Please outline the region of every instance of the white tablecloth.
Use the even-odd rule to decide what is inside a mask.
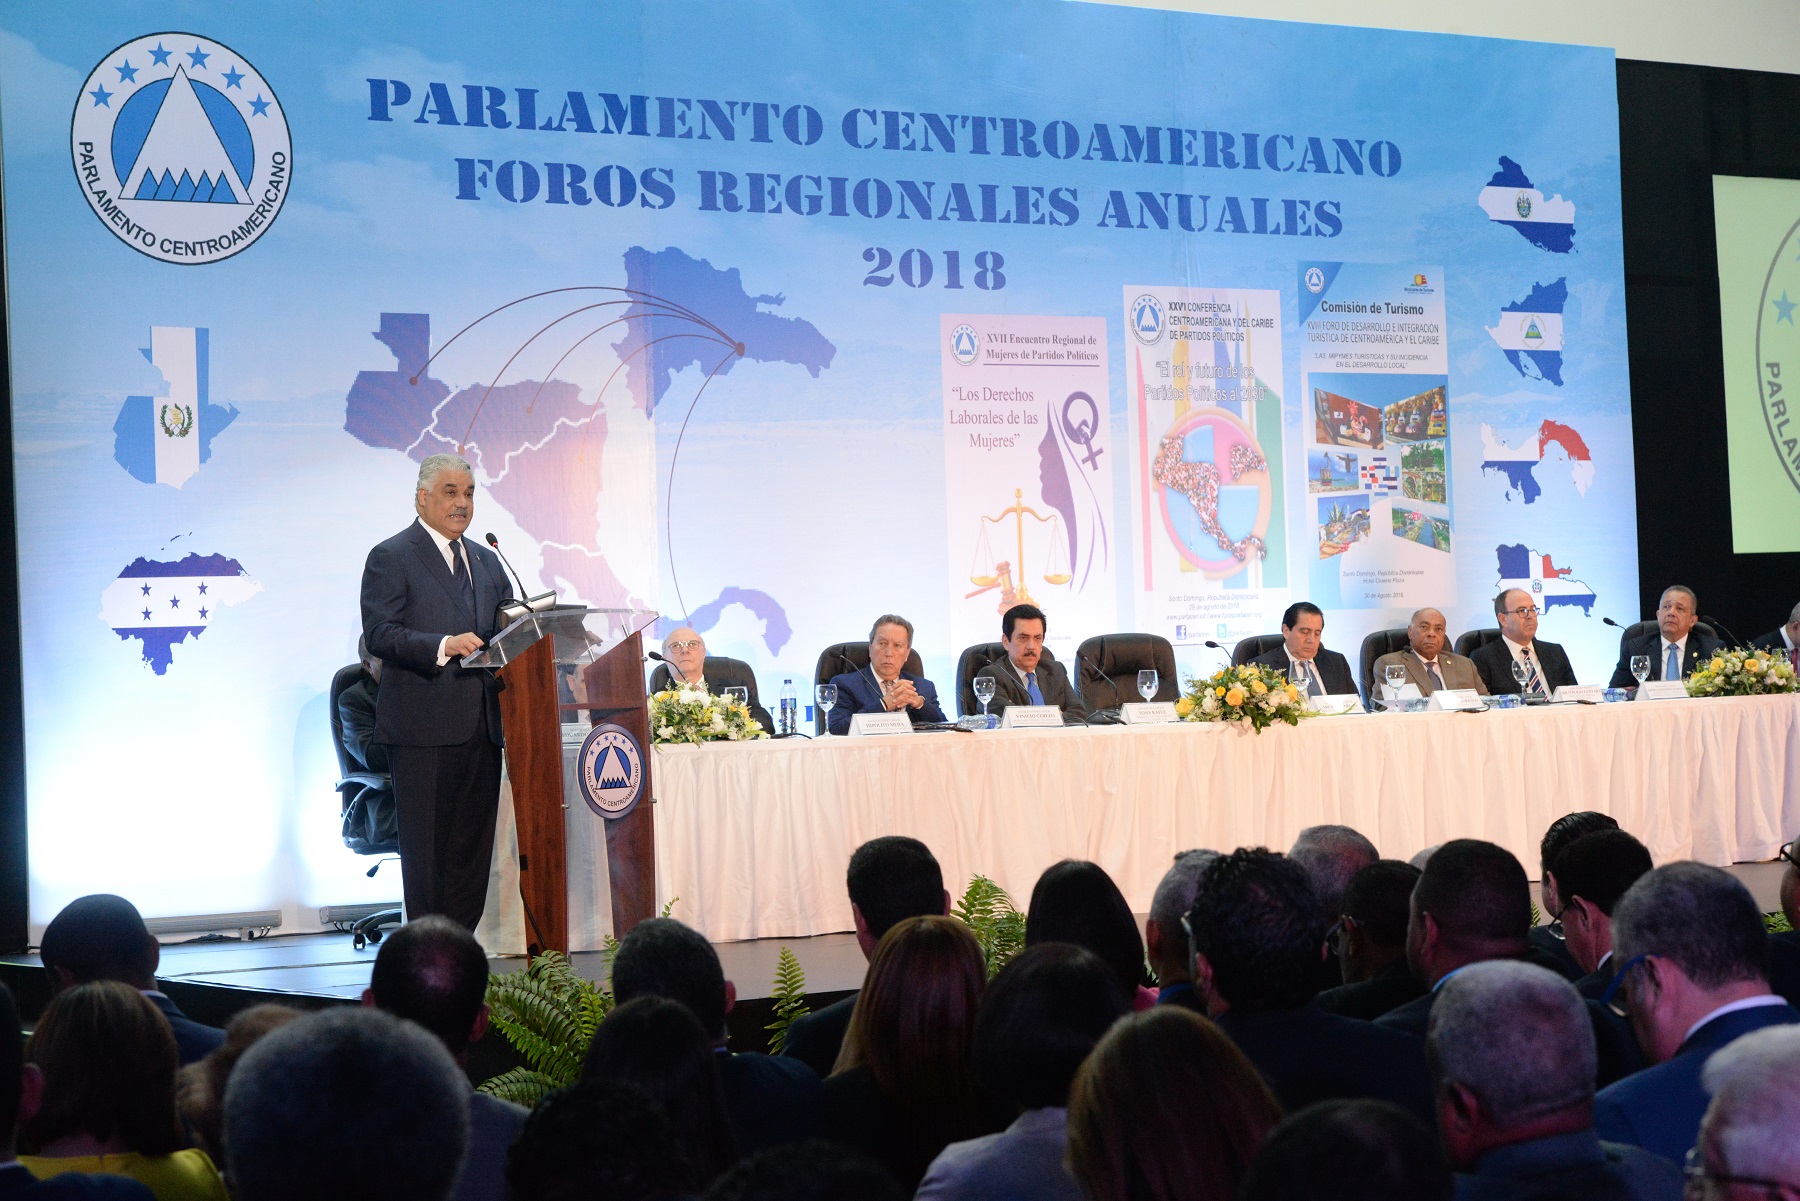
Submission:
[[[1173,853],[1191,848],[1288,847],[1301,828],[1318,823],[1350,824],[1395,859],[1458,836],[1488,839],[1511,849],[1536,878],[1540,836],[1555,817],[1582,808],[1609,813],[1647,845],[1657,863],[1688,857],[1719,865],[1770,858],[1785,839],[1800,832],[1800,699],[1786,696],[1564,706],[1505,711],[1317,718],[1257,734],[1210,725],[918,734],[656,748],[654,769],[658,900],[715,941],[811,935],[852,928],[844,877],[849,855],[861,842],[885,834],[915,835],[937,854],[953,899],[978,872],[1002,884],[1023,910],[1039,873],[1063,857],[1094,860],[1114,876],[1135,912],[1145,912]]]

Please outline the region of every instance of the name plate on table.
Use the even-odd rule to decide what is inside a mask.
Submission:
[[[1309,706],[1314,712],[1323,715],[1338,715],[1354,713],[1364,713],[1364,709],[1360,696],[1354,693],[1346,694],[1326,694],[1310,699]]]
[[[1138,702],[1123,704],[1120,708],[1120,715],[1124,724],[1164,724],[1178,722],[1180,719],[1174,702]]]
[[[1486,707],[1479,693],[1473,689],[1436,689],[1430,697],[1430,708],[1434,711],[1480,711]]]
[[[1688,695],[1684,681],[1677,680],[1673,681],[1647,681],[1638,688],[1635,700],[1686,699]]]
[[[1042,705],[1037,706],[1013,704],[1007,707],[1002,716],[1001,729],[1033,728],[1059,728],[1064,724],[1062,711],[1059,706]]]
[[[904,711],[865,711],[852,714],[848,732],[849,736],[863,736],[909,734],[913,732],[910,716]]]
[[[1557,688],[1552,699],[1557,703],[1582,702],[1603,703],[1605,690],[1601,685],[1565,685]]]

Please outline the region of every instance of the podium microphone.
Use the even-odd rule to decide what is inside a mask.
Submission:
[[[497,537],[491,531],[484,534],[484,540],[487,544],[501,559],[503,563],[511,574],[518,589],[518,597],[522,600],[525,596],[525,592],[522,582],[500,548]]]
[[[677,664],[657,651],[652,650],[645,653],[645,659],[656,661],[667,666],[685,683],[689,682],[685,674]]]

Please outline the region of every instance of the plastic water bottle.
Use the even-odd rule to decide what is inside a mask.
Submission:
[[[778,735],[791,735],[797,732],[797,717],[798,699],[792,680],[789,678],[784,680],[780,695],[779,704]]]

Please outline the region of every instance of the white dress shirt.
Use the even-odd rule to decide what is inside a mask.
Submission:
[[[1679,671],[1685,664],[1685,649],[1688,635],[1684,635],[1681,639],[1672,643],[1665,637],[1660,639],[1660,656],[1657,663],[1659,672],[1666,669],[1669,651],[1672,645],[1676,650],[1676,659]]]
[[[1715,1019],[1737,1011],[1760,1007],[1784,1005],[1788,1003],[1784,998],[1773,994],[1764,994],[1738,1000],[1722,1006],[1712,1011],[1691,1026],[1683,1037],[1684,1045],[1701,1028]]]
[[[417,519],[419,524],[431,538],[438,548],[447,568],[454,576],[455,570],[454,556],[450,545],[452,540],[445,537],[421,519]],[[451,658],[445,649],[450,636],[444,636],[440,641],[437,656],[437,665],[441,667],[447,665]],[[469,573],[472,582],[472,564],[466,545],[461,548],[465,563],[465,568]]]

